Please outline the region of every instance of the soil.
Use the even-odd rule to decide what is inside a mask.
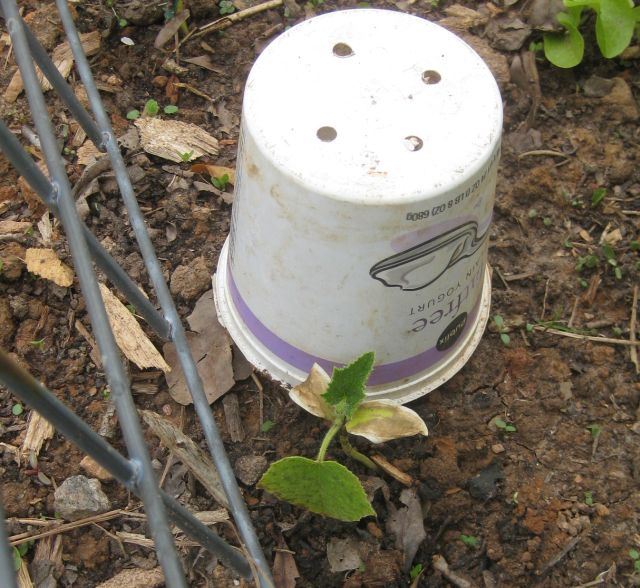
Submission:
[[[412,478],[427,534],[411,561],[403,561],[403,542],[411,540],[392,523],[402,505],[403,484],[384,474],[373,476],[355,461],[347,464],[373,489],[377,518],[347,524],[313,515],[276,500],[250,484],[242,488],[268,561],[290,549],[300,577],[282,586],[407,586],[422,565],[416,586],[570,587],[584,585],[640,585],[629,551],[640,546],[640,381],[629,345],[618,342],[639,336],[631,319],[640,268],[638,253],[640,202],[639,62],[633,58],[608,60],[599,57],[589,36],[585,61],[574,70],[560,70],[534,54],[537,75],[523,75],[517,60],[527,60],[529,43],[542,38],[536,30],[513,45],[499,25],[518,17],[527,22],[526,2],[462,3],[484,17],[468,25],[454,24],[474,46],[480,47],[499,79],[505,107],[504,133],[490,250],[493,273],[492,316],[502,316],[504,327],[493,321],[468,364],[446,384],[410,405],[429,425],[430,437],[399,440],[375,447],[357,440],[360,450],[378,453]],[[162,105],[178,100],[177,120],[196,124],[220,140],[220,153],[208,162],[234,167],[244,81],[256,56],[280,31],[313,14],[357,5],[355,0],[333,1],[298,7],[290,0],[282,7],[259,14],[183,46],[180,58],[208,55],[209,69],[185,63],[175,78],[161,66],[169,55],[153,47],[162,15],[115,2],[112,9],[97,3],[74,4],[81,32],[101,31],[102,46],[91,62],[117,135],[132,127],[125,114],[154,97]],[[91,346],[75,326],[77,320],[90,329],[77,281],[66,289],[25,270],[25,248],[42,246],[37,223],[44,211],[3,157],[0,161],[0,220],[30,221],[34,229],[0,238],[0,344],[96,430],[100,429],[118,449],[125,450],[112,414],[105,376],[90,357]],[[231,186],[222,193],[199,191],[193,184],[208,177],[135,149],[124,150],[152,239],[182,316],[187,317],[208,285],[230,225]],[[3,500],[12,534],[37,529],[23,520],[54,516],[53,490],[69,477],[80,473],[81,452],[56,433],[36,458],[16,464],[13,448],[22,445],[30,410],[14,416],[15,396],[0,387],[0,468]],[[265,456],[269,462],[291,454],[314,455],[326,425],[289,402],[286,392],[260,374],[264,407],[253,378],[237,382],[231,393],[239,400],[244,440],[232,441],[221,399],[212,404],[232,462],[247,456]],[[116,531],[146,532],[144,520],[120,517],[63,533],[59,586],[94,587],[127,567],[155,567],[153,549],[114,540]],[[152,293],[125,211],[107,174],[90,197],[87,223],[111,253],[147,292]],[[162,378],[152,380],[152,394],[135,394],[137,406],[166,415],[204,446],[193,408],[174,403]],[[170,465],[165,485],[194,512],[219,507],[179,464]],[[22,2],[33,28],[49,51],[64,38],[50,3]],[[72,140],[76,126],[51,92],[46,96],[55,128],[68,125],[65,156],[72,186],[84,171]],[[216,563],[196,548],[181,549],[192,586],[227,585],[211,571]],[[374,2],[370,4],[442,21],[452,2]],[[349,571],[332,571],[326,548],[348,539],[362,559]],[[3,120],[16,132],[31,122],[25,98],[0,102]],[[116,482],[101,484],[115,509],[138,505]],[[60,259],[72,265],[62,228],[54,227],[51,242]],[[168,462],[168,451],[149,433],[149,448],[160,472]],[[4,41],[1,86],[6,88],[16,66]],[[202,24],[217,15],[215,6],[202,3],[190,25]],[[444,557],[451,572],[448,577],[434,567],[434,556]],[[119,31],[117,20],[125,11],[131,24]],[[261,419],[275,423],[269,431],[261,431]],[[516,430],[496,427],[496,416]],[[119,41],[123,35],[135,40],[132,48]],[[39,156],[22,132],[23,145]],[[329,453],[345,460],[336,444]],[[186,83],[200,95],[174,84]],[[130,365],[134,382],[139,371]]]

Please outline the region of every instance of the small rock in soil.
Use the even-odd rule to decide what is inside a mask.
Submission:
[[[235,463],[235,467],[234,467],[237,478],[244,484],[248,486],[254,485],[260,478],[267,468],[268,463],[266,458],[263,456],[256,456],[248,455],[246,456],[241,456]]]
[[[474,498],[481,500],[488,500],[496,495],[496,484],[498,480],[504,479],[504,473],[501,465],[498,461],[494,461],[486,467],[476,476],[470,480],[468,488],[470,495]]]
[[[602,103],[616,108],[610,109],[609,113],[612,120],[627,121],[634,121],[638,119],[640,115],[634,96],[630,87],[623,78],[618,77],[613,79],[614,85],[609,94],[602,98]]]
[[[178,266],[171,277],[170,288],[172,294],[180,297],[186,300],[193,300],[210,287],[211,273],[208,268],[204,257],[196,257],[190,264]]]
[[[593,75],[584,83],[584,90],[585,96],[601,98],[610,93],[614,85],[614,81],[613,80]]]
[[[332,537],[327,544],[327,559],[332,572],[342,572],[356,569],[360,567],[363,563],[359,553],[359,544],[357,540],[351,537],[343,539]]]
[[[0,276],[3,281],[14,281],[20,278],[25,267],[24,259],[25,257],[25,248],[17,243],[10,242],[0,250],[0,262],[2,262],[2,271]]]
[[[65,519],[71,521],[108,511],[111,507],[110,501],[102,491],[100,483],[97,479],[89,479],[82,475],[76,475],[66,479],[55,492],[54,499],[54,508],[56,512]]]

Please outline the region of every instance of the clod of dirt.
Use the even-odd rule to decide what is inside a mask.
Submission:
[[[609,114],[612,120],[618,120],[622,122],[629,121],[635,121],[640,117],[639,110],[632,92],[631,88],[623,78],[619,77],[613,79],[614,85],[610,93],[606,96],[602,98],[602,103],[606,105],[614,107],[609,110]]]
[[[56,490],[54,496],[54,510],[65,519],[71,521],[108,511],[111,507],[111,503],[102,490],[100,482],[96,479],[89,479],[81,474],[67,478]]]
[[[487,26],[486,31],[487,36],[490,40],[493,47],[499,50],[506,51],[516,51],[520,49],[531,34],[531,28],[518,18],[506,18],[491,20]]]
[[[593,75],[584,83],[584,96],[601,98],[609,94],[613,88],[615,84],[613,80]]]
[[[486,467],[476,476],[469,481],[468,491],[472,497],[484,501],[488,500],[496,495],[496,484],[498,480],[504,479],[504,473],[501,465],[498,461],[494,461]]]
[[[1,268],[0,275],[0,279],[4,281],[14,281],[20,278],[23,272],[25,265],[23,261],[25,254],[25,248],[14,242],[10,242],[0,249],[0,264]]]
[[[9,348],[8,344],[15,332],[16,327],[12,319],[10,304],[7,298],[0,298],[0,347]]]
[[[209,287],[211,278],[211,273],[207,266],[206,261],[204,257],[197,257],[187,265],[182,265],[178,266],[171,277],[170,288],[172,294],[188,301],[193,300],[205,291]]]
[[[239,457],[234,466],[234,470],[237,478],[245,485],[250,486],[255,485],[262,475],[266,470],[268,465],[267,459],[264,456],[248,455]]]
[[[100,584],[95,588],[155,588],[161,586],[164,582],[164,576],[161,568],[157,567],[151,570],[135,569],[126,569],[116,575],[109,580]]]

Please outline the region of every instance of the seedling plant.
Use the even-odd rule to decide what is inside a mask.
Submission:
[[[338,462],[326,459],[328,449],[333,439],[339,434],[342,447],[349,456],[372,468],[376,467],[371,460],[351,446],[347,438],[347,433],[362,436],[375,443],[417,434],[428,435],[426,423],[413,411],[386,401],[365,401],[365,385],[373,368],[375,354],[369,351],[344,368],[334,368],[331,379],[320,366],[313,364],[307,380],[289,392],[291,399],[307,411],[331,423],[315,459],[298,456],[286,457],[272,464],[257,485],[281,499],[319,514],[345,521],[357,521],[366,516],[376,516],[374,511],[358,478],[347,468]]]
[[[509,346],[510,342],[510,337],[507,331],[508,331],[503,318],[501,315],[494,315],[494,324],[500,336],[501,341],[505,346]]]
[[[144,106],[142,112],[136,109],[127,112],[126,118],[129,120],[135,120],[141,117],[152,117],[157,115],[160,111],[159,103],[154,99],[148,99]],[[179,109],[176,105],[170,104],[164,106],[163,111],[165,114],[172,115],[178,112]]]
[[[595,25],[596,41],[602,55],[607,58],[617,57],[630,45],[640,18],[640,7],[634,7],[633,0],[564,0],[565,11],[555,15],[558,22],[565,31],[545,33],[543,37],[544,52],[547,59],[556,66],[563,68],[571,68],[581,63],[584,55],[584,39],[580,30],[592,10],[596,15]]]

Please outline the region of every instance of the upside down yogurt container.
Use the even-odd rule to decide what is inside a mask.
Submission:
[[[501,137],[502,101],[495,81],[484,62],[467,44],[443,28],[414,16],[385,10],[359,9],[325,14],[296,25],[272,42],[259,57],[249,75],[245,90],[231,230],[220,257],[216,281],[216,301],[219,317],[246,358],[276,379],[292,386],[304,380],[314,361],[327,370],[349,363],[366,351],[375,351],[376,363],[367,388],[368,397],[407,402],[441,385],[463,366],[479,342],[489,315],[490,283],[487,268],[488,231],[491,222]]]

